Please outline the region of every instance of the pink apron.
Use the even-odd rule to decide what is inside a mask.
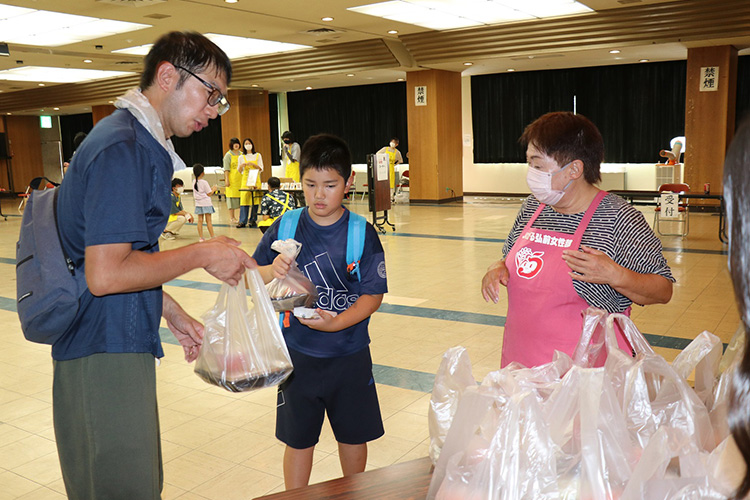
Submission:
[[[506,265],[509,272],[508,285],[508,310],[504,333],[501,367],[515,361],[529,367],[551,362],[555,349],[572,356],[578,343],[582,329],[582,311],[590,306],[579,296],[574,289],[569,267],[562,258],[562,251],[568,249],[579,249],[582,236],[606,192],[600,191],[591,203],[574,235],[532,228],[533,223],[546,205],[541,204],[523,230],[506,258]],[[618,344],[623,350],[630,351],[630,347],[622,332],[618,330]],[[629,316],[629,308],[623,313]]]

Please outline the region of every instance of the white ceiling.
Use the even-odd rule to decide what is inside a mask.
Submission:
[[[174,30],[190,30],[256,38],[320,47],[382,38],[395,56],[393,67],[359,71],[352,76],[350,71],[328,73],[296,78],[282,77],[255,81],[239,78],[233,80],[231,88],[260,88],[275,92],[304,90],[307,86],[319,88],[390,82],[406,77],[406,72],[427,67],[461,72],[465,75],[497,73],[513,68],[517,71],[634,63],[642,59],[657,61],[686,59],[689,44],[698,45],[732,43],[742,50],[750,46],[750,27],[747,35],[721,40],[682,42],[678,33],[672,42],[631,44],[621,47],[621,54],[609,54],[609,48],[589,48],[563,51],[543,50],[532,56],[486,57],[471,61],[448,60],[432,62],[427,66],[414,64],[399,37],[425,33],[431,31],[420,27],[347,11],[347,7],[368,4],[374,0],[244,0],[231,4],[221,0],[0,0],[2,4],[153,25],[146,29],[58,47],[37,47],[10,44],[10,57],[0,57],[0,70],[21,66],[44,66],[140,72],[141,57],[113,54],[113,50],[151,43],[163,33]],[[665,3],[671,0],[579,0],[599,12]],[[38,88],[38,83],[0,81],[0,113],[3,96],[12,92]],[[90,109],[88,105],[102,103],[93,101],[85,106],[62,107],[59,111],[34,109],[14,110],[17,114],[79,113]],[[334,17],[332,22],[322,22],[324,16]],[[388,35],[388,30],[398,30],[398,35]],[[472,66],[465,66],[463,62],[473,62]],[[92,63],[84,63],[83,59],[91,59]]]

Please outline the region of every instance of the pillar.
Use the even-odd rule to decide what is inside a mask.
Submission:
[[[426,70],[407,73],[407,112],[409,145],[408,160],[410,175],[410,202],[447,202],[463,198],[462,147],[461,77],[460,73],[438,70]]]
[[[684,182],[690,185],[692,191],[701,192],[705,183],[710,183],[711,193],[722,193],[723,166],[726,152],[734,135],[735,121],[737,74],[737,49],[731,46],[688,48],[685,128],[686,148],[684,159]],[[711,72],[701,68],[717,68],[718,74],[712,79]]]
[[[227,98],[230,103],[230,109],[221,117],[222,133],[222,143],[225,148],[228,146],[230,138],[237,137],[243,143],[245,138],[249,138],[253,141],[256,151],[262,155],[264,167],[261,177],[262,181],[267,181],[272,175],[271,139],[269,100],[268,90],[252,90],[238,89],[228,91]]]
[[[116,109],[115,105],[108,104],[104,105],[96,105],[92,106],[92,113],[93,125],[95,126],[99,121],[113,113]]]

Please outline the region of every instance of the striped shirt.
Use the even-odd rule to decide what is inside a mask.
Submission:
[[[675,282],[663,253],[661,242],[652,230],[641,213],[621,198],[613,194],[607,194],[600,203],[582,237],[582,244],[603,252],[619,265],[642,274],[656,274]],[[608,285],[573,280],[574,289],[588,304],[611,312],[623,312],[632,304],[632,300],[617,292]],[[531,227],[573,235],[583,218],[584,212],[573,214],[562,214],[546,206]],[[507,256],[526,225],[540,204],[532,195],[525,200],[503,247],[503,257]]]

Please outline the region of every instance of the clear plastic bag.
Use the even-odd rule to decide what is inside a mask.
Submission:
[[[468,353],[464,347],[456,346],[445,352],[435,378],[428,413],[428,419],[430,438],[429,454],[433,464],[437,462],[442,447],[456,411],[459,399],[466,389],[471,386],[475,386],[476,382],[472,374]]]
[[[223,283],[216,302],[212,309],[203,314],[204,330],[203,343],[195,365],[195,373],[205,381],[233,392],[245,391],[278,385],[290,375],[293,369],[290,357],[266,288],[257,270],[250,270],[246,273],[252,298],[252,307],[248,308],[245,279],[235,287]]]
[[[266,286],[275,310],[279,312],[292,311],[296,307],[310,307],[317,301],[318,295],[316,287],[299,269],[295,259],[285,279],[274,279]],[[284,240],[276,240],[271,245],[272,249],[293,259],[299,254],[302,244],[291,238]]]

